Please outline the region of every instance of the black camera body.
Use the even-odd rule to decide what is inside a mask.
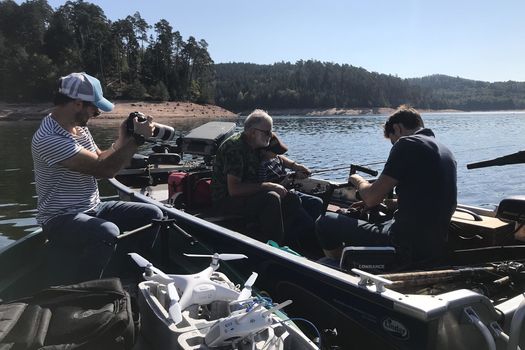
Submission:
[[[147,121],[147,119],[143,113],[137,111],[135,112],[131,112],[128,117],[126,123],[126,127],[128,135],[133,135],[134,133],[134,125],[133,121],[136,116],[138,120],[140,123]]]
[[[153,135],[149,137],[145,137],[145,140],[152,142],[163,141],[165,142],[173,140],[175,136],[175,131],[172,127],[158,123],[154,123]],[[137,111],[129,114],[128,118],[126,122],[126,128],[129,135],[135,135],[133,119],[136,117],[139,123],[143,123],[147,121],[146,116],[142,113]]]

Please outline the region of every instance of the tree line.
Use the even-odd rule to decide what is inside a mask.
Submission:
[[[54,11],[45,0],[29,0],[19,5],[12,0],[0,0],[0,101],[51,101],[57,78],[74,71],[85,71],[101,80],[106,95],[113,99],[182,100],[200,103],[213,103],[236,112],[248,111],[254,108],[274,109],[297,108],[359,108],[392,107],[407,103],[419,108],[473,110],[525,109],[525,83],[512,81],[492,83],[439,75],[410,79],[374,72],[350,65],[315,61],[281,62],[270,65],[260,65],[248,63],[231,63],[215,64],[209,54],[207,41],[190,36],[186,41],[164,18],[151,26],[137,13],[115,21],[108,20],[100,7],[80,0],[68,1]]]
[[[113,22],[107,19],[103,11],[99,6],[79,0],[67,2],[54,11],[45,0],[29,0],[19,5],[11,0],[1,0],[0,5],[0,101],[21,101],[50,100],[55,89],[57,78],[74,71],[84,71],[99,78],[107,95],[112,98],[130,99],[183,100],[205,103],[214,102],[214,75],[213,62],[207,50],[208,45],[205,40],[198,40],[192,36],[184,41],[179,31],[175,31],[168,21],[162,20],[151,26],[138,13]]]
[[[441,75],[433,75],[422,78],[404,79],[395,76],[371,72],[359,67],[349,65],[308,60],[293,63],[284,62],[268,65],[261,65],[242,63],[216,64],[216,102],[223,107],[235,110],[248,110],[258,106],[264,106],[269,109],[294,108],[354,108],[395,107],[407,103],[419,108],[430,109],[486,110],[525,109],[525,82],[516,82],[512,81],[491,83]]]

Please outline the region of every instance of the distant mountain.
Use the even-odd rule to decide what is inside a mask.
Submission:
[[[410,85],[420,88],[424,93],[429,104],[441,108],[448,108],[464,110],[494,110],[525,109],[525,82],[518,82],[512,81],[492,83],[442,75],[432,75],[421,78],[406,79]]]
[[[310,60],[306,61],[301,60],[295,63],[283,62],[267,65],[262,65],[247,63],[231,63],[215,64],[215,100],[218,105],[236,111],[244,111],[258,107],[271,109],[294,108],[357,108],[396,107],[401,104],[408,103],[418,108],[433,109],[484,110],[498,110],[525,109],[525,83],[512,81],[491,83],[441,75],[433,75],[421,78],[403,79],[395,76],[371,72],[355,66]]]

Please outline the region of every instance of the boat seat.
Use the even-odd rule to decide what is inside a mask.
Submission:
[[[525,223],[525,196],[514,196],[503,199],[499,205],[496,214],[496,218],[503,220],[512,221],[516,222],[519,224]]]

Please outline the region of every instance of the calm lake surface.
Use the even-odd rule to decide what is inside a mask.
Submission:
[[[466,170],[466,164],[498,157],[525,149],[525,112],[488,112],[484,113],[440,113],[423,115],[425,125],[433,130],[438,138],[454,152],[458,165],[458,202],[492,208],[505,196],[525,194],[525,165],[521,164],[471,170]],[[389,141],[383,138],[382,129],[386,116],[344,116],[314,117],[296,116],[274,117],[274,128],[289,148],[288,156],[306,165],[313,170],[361,164],[384,162],[391,147]],[[0,122],[0,248],[28,234],[36,228],[36,198],[30,145],[32,135],[39,126],[39,122]],[[101,125],[93,125],[89,127],[100,148],[107,148],[115,139],[118,122]],[[171,123],[181,135],[206,121],[200,120]],[[348,169],[321,174],[323,177],[335,180],[345,180],[348,175]],[[107,182],[101,181],[100,188],[103,196],[110,196],[115,194]],[[377,164],[370,167],[380,171],[383,164]],[[238,126],[242,125],[242,119],[236,120]],[[142,148],[143,153],[149,149]]]

